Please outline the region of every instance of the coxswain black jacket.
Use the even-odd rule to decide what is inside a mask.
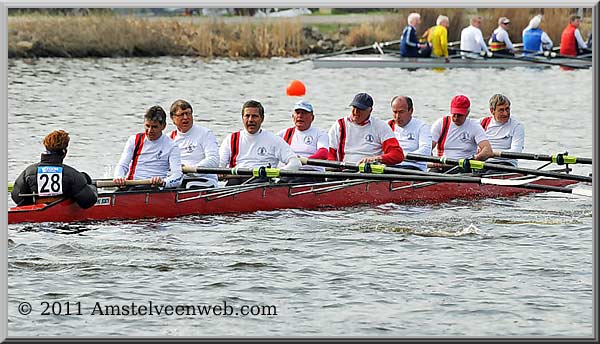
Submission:
[[[88,175],[62,163],[65,155],[63,154],[50,154],[42,153],[40,162],[29,166],[23,171],[15,181],[11,195],[12,199],[18,206],[35,204],[32,194],[37,193],[38,188],[37,181],[37,170],[38,166],[63,166],[62,182],[63,196],[70,198],[76,201],[79,206],[85,209],[91,207],[96,203],[98,195],[96,187],[91,184],[92,180]],[[31,196],[19,196],[28,194]]]

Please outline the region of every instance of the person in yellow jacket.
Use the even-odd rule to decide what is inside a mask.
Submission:
[[[449,25],[449,21],[448,17],[443,15],[439,15],[436,21],[436,26],[430,28],[427,39],[432,47],[432,52],[431,56],[436,57],[444,57],[447,63],[449,62],[448,43],[448,33],[447,29]]]

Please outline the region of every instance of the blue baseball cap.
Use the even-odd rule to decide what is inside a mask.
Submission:
[[[313,111],[313,107],[311,103],[307,101],[303,100],[299,100],[294,106],[293,110],[301,109],[312,113]]]
[[[369,94],[365,93],[359,93],[357,94],[356,94],[350,106],[353,106],[361,110],[364,110],[373,106],[373,100],[371,96]]]

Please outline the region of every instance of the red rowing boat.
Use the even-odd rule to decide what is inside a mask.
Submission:
[[[456,199],[471,199],[509,197],[545,191],[520,187],[453,182],[378,181],[359,179],[297,185],[275,184],[251,184],[208,189],[111,192],[100,193],[96,205],[84,210],[71,200],[63,199],[47,204],[40,204],[10,208],[8,212],[8,224],[32,222],[71,222],[122,219],[169,218],[191,215],[207,215],[229,213],[243,213],[293,208],[310,209],[337,208],[368,204],[375,205],[388,203],[405,204],[428,204],[445,202]],[[576,183],[570,179],[540,178],[530,184],[561,187]],[[499,177],[505,179],[518,179],[522,177],[513,174]]]

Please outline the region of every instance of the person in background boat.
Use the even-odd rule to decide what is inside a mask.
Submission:
[[[170,108],[170,116],[173,123],[177,128],[171,132],[170,136],[179,147],[181,155],[181,162],[184,166],[199,167],[219,167],[219,162],[218,145],[216,137],[210,129],[194,124],[192,107],[187,101],[179,99],[174,102]],[[216,187],[218,184],[217,174],[200,174],[194,173],[185,175],[182,182],[182,186],[187,188],[200,187]]]
[[[428,40],[432,49],[431,57],[445,57],[445,62],[449,62],[448,43],[448,33],[447,29],[449,26],[449,18],[443,15],[439,15],[436,21],[436,26],[429,28]]]
[[[163,133],[166,126],[166,114],[163,108],[159,106],[151,106],[144,115],[144,132],[132,135],[128,138],[120,158],[115,168],[113,181],[118,185],[124,186],[126,180],[152,179],[152,187],[161,186],[168,188],[176,188],[180,186],[183,178],[181,163],[180,149],[176,143]],[[134,189],[141,189],[147,186],[138,186]]]
[[[398,165],[404,160],[404,153],[390,127],[384,121],[372,116],[373,100],[368,93],[357,93],[350,105],[352,108],[350,116],[338,119],[329,130],[329,153],[328,160],[340,161],[356,163],[372,163],[376,162],[388,165]]]
[[[586,43],[589,50],[593,49],[592,48],[592,34],[591,31],[588,37],[587,43]]]
[[[419,13],[409,13],[407,20],[408,25],[403,29],[400,45],[400,52],[401,56],[406,57],[429,57],[431,53],[431,49],[428,42],[420,43],[418,39],[417,40],[416,27],[420,24],[421,20]]]
[[[431,127],[432,141],[432,148],[436,148],[437,156],[442,157],[442,156],[454,159],[472,159],[482,161],[487,159],[493,156],[493,151],[490,143],[482,127],[477,121],[467,118],[470,112],[470,102],[469,98],[463,95],[457,95],[452,98],[450,109],[450,116],[445,116],[437,120]],[[451,167],[446,167],[438,163],[434,163],[431,170],[438,172],[445,172],[451,169]]]
[[[220,166],[232,168],[236,167],[243,168],[277,167],[281,163],[285,165],[281,169],[290,170],[297,170],[302,166],[300,161],[289,145],[280,137],[273,134],[261,128],[264,118],[264,108],[260,102],[253,100],[248,100],[243,104],[241,114],[244,129],[240,131],[228,134],[222,142],[219,150],[220,160]],[[240,184],[248,180],[248,178],[230,178],[225,185],[235,185]],[[260,177],[254,178],[249,182],[267,182],[266,178]]]
[[[46,150],[42,153],[40,162],[29,166],[18,176],[14,183],[11,197],[17,206],[30,205],[41,202],[46,203],[65,197],[72,199],[83,209],[90,208],[96,203],[98,195],[90,177],[84,172],[80,172],[70,166],[63,164],[70,138],[68,133],[62,129],[50,133],[44,138],[43,143]]]
[[[501,94],[494,94],[489,101],[489,108],[492,116],[481,118],[479,121],[484,130],[493,150],[498,151],[504,151],[520,153],[523,151],[524,145],[525,134],[523,126],[511,116],[510,108],[511,104],[510,100],[505,96]],[[517,159],[497,158],[492,158],[487,161],[491,163],[508,165],[517,167]]]
[[[279,137],[283,138],[285,142],[289,144],[293,152],[299,157],[315,159],[327,160],[328,156],[329,139],[327,133],[319,128],[312,126],[314,119],[314,110],[312,104],[305,100],[300,100],[294,106],[292,112],[292,118],[294,125],[289,128],[280,130],[277,134]],[[297,182],[314,181],[316,178],[308,177],[298,177],[292,178],[286,177],[282,177],[280,182]],[[299,170],[326,171],[323,167],[304,165]]]
[[[480,29],[482,21],[482,16],[473,16],[470,20],[470,26],[464,28],[461,32],[460,46],[461,54],[463,58],[467,57],[472,58],[479,58],[481,50],[489,53],[488,48],[484,40],[483,35]]]
[[[493,53],[497,53],[505,55],[514,55],[514,48],[513,44],[510,39],[508,32],[510,24],[510,20],[505,17],[500,17],[498,20],[498,26],[493,32],[488,42],[489,46],[490,46],[489,50]]]
[[[581,35],[579,28],[581,21],[581,17],[577,15],[571,15],[569,18],[569,24],[565,28],[562,33],[561,37],[560,52],[561,55],[570,56],[576,56],[584,51],[583,50],[588,48]]]
[[[543,53],[544,50],[551,50],[553,46],[553,43],[549,36],[543,30],[539,28],[542,18],[542,14],[538,14],[531,19],[528,26],[524,29],[522,33],[523,47],[523,55],[528,56]]]
[[[395,135],[400,145],[405,153],[413,153],[421,155],[431,155],[432,147],[431,143],[432,139],[430,130],[430,126],[421,120],[412,116],[414,111],[413,102],[411,98],[406,96],[394,96],[391,101],[391,109],[394,117],[388,123]],[[416,161],[409,161],[405,160],[398,166],[403,168],[426,171],[428,165],[424,162]]]

